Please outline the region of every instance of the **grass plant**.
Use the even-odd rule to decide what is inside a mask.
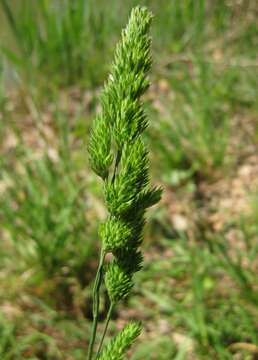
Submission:
[[[4,66],[4,78],[0,75],[0,357],[6,360],[86,360],[92,322],[91,292],[99,253],[106,256],[95,291],[95,314],[99,310],[94,356],[100,359],[123,358],[129,344],[137,338],[142,322],[145,329],[127,356],[133,360],[186,360],[255,360],[258,352],[257,301],[257,243],[258,225],[257,196],[253,198],[254,208],[248,204],[248,192],[257,190],[258,78],[257,53],[258,35],[257,0],[222,1],[206,0],[87,0],[0,0],[0,57]],[[125,31],[116,51],[114,63],[98,104],[99,86],[107,75],[113,49],[130,9],[136,5],[147,6],[156,17],[150,29],[153,40],[153,64],[149,89],[145,70],[149,70],[149,37],[146,31],[146,57],[139,56],[143,40],[135,42],[140,26],[129,42]],[[141,187],[147,185],[149,169],[164,189],[161,205],[151,212],[142,238],[143,213],[137,212]],[[144,253],[144,271],[134,273],[128,262],[141,265],[140,253]],[[90,149],[90,165],[104,180],[97,179],[86,160],[83,140]],[[128,64],[133,64],[141,58],[138,77]],[[150,150],[152,167],[148,168],[148,154],[141,138]],[[152,126],[145,131],[146,119],[145,110]],[[91,120],[97,112],[91,135],[89,131]],[[121,248],[126,244],[127,263]],[[124,52],[123,44],[126,40],[130,43]],[[99,235],[95,229],[101,220]],[[143,95],[144,108],[138,95]],[[126,295],[132,287],[133,296]],[[131,262],[132,253],[137,255]]]
[[[16,3],[11,3],[5,0],[1,0],[1,7],[10,28],[14,41],[10,41],[12,45],[4,43],[1,48],[11,63],[15,64],[18,74],[25,75],[25,79],[35,85],[35,81],[44,87],[69,86],[80,83],[96,84],[105,72],[105,68],[97,65],[104,53],[109,52],[106,46],[110,43],[106,40],[110,35],[106,23],[107,15],[95,10],[94,2],[81,0],[77,1],[65,0],[52,2],[45,0],[34,1],[28,0],[23,0]],[[52,79],[52,85],[41,76],[42,72],[47,73]],[[105,10],[104,2],[101,2],[101,7]],[[62,69],[62,76],[60,76],[60,69]]]
[[[155,327],[161,321],[167,324],[169,334],[173,333],[176,340],[170,347],[166,345],[165,350],[168,355],[163,359],[177,359],[183,353],[183,359],[194,354],[195,359],[234,359],[234,347],[240,346],[238,355],[243,359],[254,356],[253,349],[257,347],[257,303],[253,300],[258,297],[254,290],[258,284],[254,278],[252,256],[251,252],[248,266],[232,258],[229,254],[229,248],[224,239],[215,239],[195,245],[189,243],[188,239],[182,236],[174,239],[167,239],[162,241],[165,251],[171,250],[175,256],[170,258],[163,255],[159,261],[151,261],[146,264],[144,272],[139,273],[138,280],[136,284],[136,292],[139,297],[131,300],[131,305],[143,312],[142,298],[144,297],[150,306],[148,316],[156,316]],[[153,359],[158,359],[162,347],[158,343],[152,342],[152,349]],[[143,352],[147,345],[142,342],[139,352]],[[170,281],[175,285],[170,287],[165,285]],[[250,284],[247,279],[251,279],[252,291],[250,288]],[[138,359],[136,351],[135,359]],[[251,243],[255,246],[255,242]]]
[[[113,12],[109,12],[109,6],[105,0],[98,0],[98,7],[93,0],[86,1],[58,0],[51,1],[45,0],[38,0],[36,6],[33,0],[8,1],[1,0],[1,8],[3,17],[9,25],[9,32],[2,44],[2,50],[17,73],[28,82],[50,88],[56,86],[61,87],[79,84],[83,86],[96,86],[102,82],[107,72],[107,65],[111,55],[110,50],[114,42],[118,38],[119,30],[130,8],[138,4],[148,6],[156,15],[156,21],[153,27],[153,34],[155,41],[154,47],[158,65],[162,63],[164,58],[171,52],[178,54],[200,48],[213,34],[215,30],[228,29],[228,25],[233,13],[231,6],[224,4],[219,5],[206,0],[176,0],[172,2],[163,0],[159,4],[154,0],[125,0],[122,4],[115,0],[111,1]],[[42,72],[48,75],[52,80],[51,84],[42,76]],[[162,53],[162,60],[158,55]],[[103,63],[103,56],[107,59]]]
[[[160,149],[159,154],[162,158],[160,163],[162,163],[164,174],[168,168],[172,169],[186,171],[191,175],[196,172],[201,172],[205,175],[213,174],[216,169],[221,169],[227,162],[227,149],[229,138],[229,124],[228,113],[225,106],[225,99],[228,89],[227,84],[227,80],[224,76],[220,78],[216,73],[212,65],[202,60],[196,58],[191,61],[191,66],[183,65],[174,70],[171,82],[172,87],[175,91],[174,99],[165,100],[164,107],[171,107],[171,111],[166,111],[161,114],[161,122],[155,126],[152,137],[153,141],[158,138],[157,133],[163,138],[163,142],[157,141],[156,146]]]
[[[150,48],[151,40],[148,34],[152,16],[146,8],[135,7],[132,11],[127,27],[122,33],[122,41],[116,46],[115,58],[110,75],[102,94],[102,111],[96,119],[92,130],[89,149],[91,167],[97,175],[101,177],[104,183],[104,193],[109,215],[107,221],[101,225],[100,232],[102,243],[99,265],[96,277],[93,294],[93,327],[87,360],[93,359],[93,354],[99,315],[99,301],[101,283],[103,279],[109,296],[110,305],[102,338],[95,358],[104,359],[122,359],[125,351],[140,333],[140,326],[136,324],[130,324],[101,352],[108,325],[115,306],[122,300],[127,298],[133,286],[133,274],[141,269],[143,257],[139,248],[143,240],[143,229],[145,221],[145,210],[156,203],[160,198],[161,190],[149,187],[149,173],[148,152],[142,140],[141,135],[148,123],[140,98],[150,85],[146,77],[151,65]],[[105,258],[108,253],[112,253],[114,259],[105,268]]]
[[[85,235],[90,227],[87,223],[87,201],[84,189],[78,185],[78,175],[74,169],[67,168],[63,159],[55,161],[46,154],[40,159],[34,160],[28,156],[23,159],[23,167],[20,163],[20,170],[10,174],[5,168],[3,176],[5,180],[9,184],[5,193],[2,197],[1,216],[3,227],[8,233],[18,258],[21,257],[27,266],[35,267],[48,277],[64,274],[68,271],[72,275],[79,274],[94,251],[91,243],[87,238],[85,242]]]

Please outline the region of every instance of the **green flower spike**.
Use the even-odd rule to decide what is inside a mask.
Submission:
[[[103,349],[103,351],[98,359],[101,360],[123,360],[124,358],[124,354],[132,345],[136,339],[140,334],[141,330],[141,325],[137,323],[132,322],[132,323],[127,324],[123,330]]]
[[[151,59],[150,50],[151,40],[149,33],[152,17],[151,13],[144,7],[136,7],[132,11],[127,27],[122,33],[122,38],[116,49],[114,62],[111,68],[111,73],[101,95],[101,113],[96,119],[93,125],[89,147],[90,164],[94,172],[103,179],[104,194],[107,208],[109,214],[105,223],[100,226],[99,234],[102,240],[102,247],[99,265],[94,287],[93,298],[93,329],[88,354],[88,360],[92,360],[93,356],[98,320],[100,288],[104,279],[110,302],[110,306],[107,316],[103,334],[96,355],[93,359],[122,360],[124,353],[140,333],[140,325],[130,324],[101,352],[102,347],[111,316],[115,305],[129,296],[133,286],[133,274],[142,269],[143,256],[139,248],[142,243],[146,209],[159,201],[161,196],[161,190],[150,187],[148,151],[143,142],[142,134],[148,125],[147,117],[142,105],[141,97],[149,87],[147,75],[151,67]],[[107,253],[112,253],[113,261],[105,267],[105,258]]]

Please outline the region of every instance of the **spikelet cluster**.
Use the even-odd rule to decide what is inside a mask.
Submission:
[[[109,217],[105,223],[101,225],[99,233],[101,237],[104,251],[114,254],[114,261],[107,267],[105,275],[105,282],[111,301],[116,302],[125,298],[129,293],[133,285],[133,273],[141,269],[142,255],[139,249],[143,239],[144,215],[146,209],[156,203],[160,198],[161,190],[149,187],[149,169],[148,152],[142,139],[142,133],[148,124],[147,118],[141,102],[141,97],[149,86],[147,75],[151,65],[151,58],[150,49],[151,41],[148,31],[153,17],[146,8],[136,7],[132,11],[128,25],[122,32],[122,38],[115,51],[115,57],[108,80],[104,88],[101,98],[102,111],[95,121],[92,130],[89,148],[91,168],[104,180],[104,191],[106,203],[109,213]]]
[[[103,351],[98,359],[101,360],[123,360],[124,358],[123,354],[129,349],[135,340],[139,335],[141,330],[141,328],[140,324],[132,322],[132,323],[127,324],[123,330],[107,345]]]

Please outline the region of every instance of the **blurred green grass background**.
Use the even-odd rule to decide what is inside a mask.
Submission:
[[[121,305],[113,320],[110,335],[130,318],[143,320],[144,330],[131,356],[133,360],[150,359],[164,360],[203,359],[257,359],[258,353],[258,238],[258,210],[257,205],[258,183],[258,103],[257,99],[258,69],[257,47],[258,43],[257,0],[148,0],[144,1],[124,0],[0,0],[0,279],[0,359],[5,360],[71,360],[85,359],[91,318],[91,292],[99,245],[97,227],[105,215],[100,185],[88,166],[86,150],[90,126],[99,106],[98,99],[101,86],[107,77],[115,44],[133,6],[139,4],[148,6],[155,15],[152,32],[153,40],[153,69],[151,75],[152,85],[144,99],[150,120],[146,141],[151,151],[152,174],[155,182],[164,188],[163,203],[151,210],[146,234],[144,271],[138,275],[134,292],[128,301],[129,309]],[[101,304],[101,313],[106,314],[107,303]]]

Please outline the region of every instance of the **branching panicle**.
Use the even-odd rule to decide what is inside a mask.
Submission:
[[[99,233],[102,240],[101,261],[95,284],[94,301],[95,316],[88,360],[92,359],[93,350],[96,334],[98,305],[99,301],[99,289],[103,278],[109,297],[111,305],[107,316],[106,325],[98,351],[96,359],[118,360],[123,359],[123,353],[138,335],[140,331],[139,325],[130,324],[101,352],[102,345],[114,305],[128,296],[133,286],[133,275],[142,268],[143,256],[139,248],[142,243],[146,209],[158,202],[161,196],[161,190],[149,186],[149,167],[148,152],[142,139],[142,133],[148,125],[147,118],[141,102],[141,97],[150,85],[147,76],[151,66],[151,56],[150,51],[151,39],[148,33],[152,18],[151,14],[146,8],[136,7],[132,12],[127,27],[122,33],[122,38],[116,49],[114,62],[111,69],[111,73],[102,93],[101,100],[102,109],[93,126],[89,148],[91,167],[104,181],[104,194],[109,216],[105,223],[101,225]],[[113,260],[109,265],[104,267],[105,255],[109,252],[113,254]]]

